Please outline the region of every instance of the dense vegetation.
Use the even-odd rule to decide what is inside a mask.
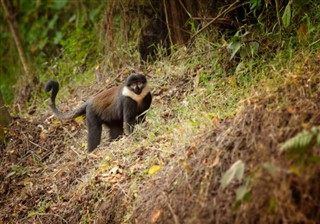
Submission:
[[[0,137],[1,141],[0,178],[0,223],[241,223],[316,223],[320,218],[320,159],[320,67],[320,3],[315,1],[281,0],[169,1],[78,1],[56,0],[48,1],[2,0],[0,10]],[[107,145],[105,133],[100,147],[91,154],[86,153],[86,127],[81,117],[73,121],[61,121],[52,117],[48,107],[48,95],[43,92],[43,85],[50,77],[58,80],[62,86],[58,99],[59,109],[70,110],[102,89],[121,83],[132,72],[142,72],[147,75],[152,88],[153,102],[145,125],[138,126],[133,135]],[[5,128],[9,120],[7,110],[13,118],[9,127]]]

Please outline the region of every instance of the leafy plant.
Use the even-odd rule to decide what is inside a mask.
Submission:
[[[227,47],[231,52],[231,55],[229,61],[230,61],[237,55],[235,54],[239,54],[242,59],[246,57],[252,57],[258,53],[260,44],[256,41],[248,41],[250,42],[245,41],[245,37],[250,33],[248,32],[243,33],[245,34],[241,34],[241,31],[238,31],[231,40]]]
[[[282,22],[285,28],[289,27],[289,26],[291,22],[292,11],[291,8],[292,1],[289,1],[284,11],[282,18]]]
[[[7,175],[5,178],[6,179],[11,177],[15,175],[19,177],[28,174],[29,170],[29,168],[27,167],[25,167],[17,165],[13,165],[11,168],[11,170]]]
[[[248,181],[243,185],[241,186],[236,189],[236,201],[238,202],[243,200],[245,201],[249,201],[250,199],[250,194],[248,188]]]
[[[299,151],[310,148],[311,147],[316,144],[316,145],[320,146],[320,128],[318,127],[312,127],[312,129],[310,130],[304,130],[292,138],[283,143],[280,148],[280,151],[285,151],[290,149]]]
[[[241,160],[238,160],[224,173],[221,179],[221,186],[223,189],[227,187],[233,180],[238,179],[236,180],[241,181],[244,179],[244,175],[245,165]],[[235,191],[236,195],[236,207],[242,201],[248,201],[250,200],[250,196],[249,189],[250,178],[245,178],[245,183],[237,188]]]
[[[243,178],[245,168],[245,164],[240,160],[238,160],[225,172],[221,179],[221,186],[223,189],[227,187],[234,179],[238,179],[240,182]]]

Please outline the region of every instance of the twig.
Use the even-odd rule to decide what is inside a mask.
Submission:
[[[168,198],[165,192],[162,192],[165,198],[166,198],[166,202],[169,209],[173,217],[174,221],[175,224],[180,224],[178,217],[173,210],[173,209],[168,201]]]
[[[30,140],[28,141],[35,146],[37,146],[37,147],[45,150],[48,151],[45,147],[43,147],[36,143]]]
[[[229,7],[221,12],[214,18],[204,26],[191,37],[189,41],[191,41],[204,30],[207,28],[218,19],[225,14],[230,12],[234,10],[240,6],[241,6],[244,4],[240,4],[239,6],[233,7],[240,2],[238,1],[240,0],[236,0],[235,2],[229,5]],[[248,3],[243,3],[246,4]]]
[[[179,2],[182,7],[188,15],[191,19],[192,17],[192,16],[190,12],[188,11],[184,5],[181,0],[179,0]]]
[[[131,200],[132,199],[124,190],[118,182],[116,185],[117,186],[118,186],[121,191],[127,198]]]
[[[314,43],[309,44],[309,47],[313,45],[318,43],[319,41],[320,43],[320,39],[317,40],[313,42]]]
[[[172,40],[170,27],[169,22],[167,8],[166,4],[166,0],[163,0],[165,15],[166,21],[168,32],[169,39],[170,41],[170,45],[173,46],[173,42]]]

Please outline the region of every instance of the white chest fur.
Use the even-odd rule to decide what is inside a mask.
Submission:
[[[137,94],[136,94],[127,87],[125,86],[122,91],[122,95],[129,97],[134,100],[139,104],[141,103],[144,98],[150,91],[148,86],[147,85],[139,95]]]

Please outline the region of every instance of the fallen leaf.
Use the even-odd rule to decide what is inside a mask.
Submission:
[[[186,153],[186,157],[188,158],[194,153],[197,151],[197,147],[194,145],[190,146],[189,146]]]
[[[41,132],[39,138],[40,136],[40,140],[44,141],[47,140],[47,136],[45,132],[41,131],[43,132]]]
[[[126,68],[123,72],[124,75],[128,75],[130,71],[127,69]]]
[[[78,116],[80,117],[75,118],[73,122],[70,124],[77,126],[81,125],[78,123],[84,122],[84,117],[82,116]]]
[[[157,165],[153,165],[149,170],[148,173],[149,175],[153,175],[154,174],[160,170],[161,170],[161,166]]]
[[[212,125],[215,126],[219,124],[220,123],[220,119],[216,117],[214,117],[210,120],[212,121]]]
[[[289,106],[287,109],[288,112],[292,114],[295,114],[297,111],[295,107],[293,106]]]
[[[161,214],[161,210],[159,209],[155,211],[152,213],[152,216],[151,223],[153,223],[157,222]]]
[[[116,174],[119,170],[119,166],[115,166],[110,170],[110,174]]]
[[[102,172],[104,172],[110,168],[110,166],[108,164],[104,163],[100,165],[99,166],[99,170]]]
[[[194,171],[193,170],[193,168],[185,161],[187,160],[181,159],[180,158],[180,162],[182,166],[184,169],[185,170],[188,172]]]
[[[307,33],[307,28],[305,24],[303,23],[302,22],[299,26],[298,30],[297,31],[297,37],[299,42],[301,42],[301,41],[306,39]]]
[[[301,174],[301,172],[298,167],[294,166],[290,166],[289,169],[290,171],[298,176],[302,175]]]
[[[220,158],[220,151],[216,156],[216,157],[211,166],[212,167],[214,167],[219,164]]]

